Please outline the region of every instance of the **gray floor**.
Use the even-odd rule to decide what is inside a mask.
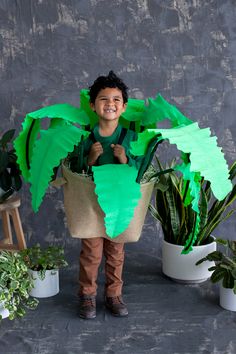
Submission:
[[[105,309],[103,303],[103,274],[101,269],[99,283],[97,318],[89,321],[80,320],[77,315],[78,309],[76,294],[77,285],[76,281],[78,265],[77,260],[77,255],[79,251],[79,241],[75,240],[72,248],[66,250],[67,255],[70,255],[69,267],[60,273],[60,293],[54,297],[46,299],[41,299],[37,310],[28,312],[24,318],[11,321],[5,318],[0,325],[0,354],[10,354],[37,353],[41,354],[108,353],[126,353],[133,354],[140,353],[183,354],[192,353],[196,354],[219,353],[236,353],[236,313],[231,312],[221,309],[218,304],[218,288],[209,282],[196,285],[185,285],[174,283],[163,275],[161,269],[161,259],[159,239],[147,225],[144,229],[141,240],[137,243],[127,245],[124,275],[124,297],[129,309],[129,317],[120,319],[112,317]]]

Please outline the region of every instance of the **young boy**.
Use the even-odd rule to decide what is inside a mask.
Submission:
[[[99,119],[98,123],[94,128],[92,135],[84,141],[84,152],[88,166],[118,163],[123,164],[127,164],[138,167],[138,162],[131,155],[129,151],[131,141],[136,139],[136,134],[129,129],[121,139],[122,132],[122,128],[119,124],[119,118],[125,110],[128,99],[127,86],[111,70],[107,76],[102,76],[98,77],[90,88],[89,92],[91,109],[97,113]],[[79,317],[86,319],[96,318],[96,298],[97,286],[96,282],[100,263],[104,253],[105,259],[105,275],[106,279],[105,288],[105,305],[112,315],[117,316],[128,316],[128,309],[122,299],[122,272],[124,261],[124,244],[111,241],[104,238],[98,237],[90,239],[82,239],[81,244],[79,282],[79,292],[80,302]]]

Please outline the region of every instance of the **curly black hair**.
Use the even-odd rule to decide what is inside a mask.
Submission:
[[[112,71],[111,70],[107,76],[99,76],[89,88],[90,103],[95,103],[95,100],[100,90],[107,88],[107,87],[112,88],[118,88],[122,93],[122,95],[124,103],[127,103],[128,99],[128,88],[122,80],[118,77],[117,78],[116,74]]]

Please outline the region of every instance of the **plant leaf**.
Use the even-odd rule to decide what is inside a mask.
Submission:
[[[2,147],[6,147],[9,142],[13,139],[15,133],[15,129],[10,129],[12,130],[9,130],[5,132],[0,140],[0,145],[2,145]]]
[[[140,185],[135,181],[137,176],[138,171],[135,167],[131,167],[125,164],[107,164],[100,166],[93,166],[92,168],[94,175],[94,181],[96,185],[95,192],[98,197],[98,201],[105,214],[105,224],[107,235],[111,238],[115,238],[127,228],[133,217],[135,209],[141,196]]]
[[[31,174],[29,180],[32,185],[30,189],[32,196],[32,206],[34,211],[37,211],[42,201],[44,195],[52,176],[54,167],[59,165],[61,160],[67,156],[74,148],[74,145],[77,145],[83,135],[88,137],[89,133],[71,125],[66,127],[58,125],[53,128],[49,128],[47,131],[41,130],[40,133],[41,138],[36,141],[34,151],[33,150],[34,157],[31,166]]]
[[[191,171],[200,173],[207,180],[211,182],[211,188],[217,199],[221,200],[232,190],[232,186],[229,176],[228,168],[221,149],[217,146],[216,137],[210,137],[211,132],[209,128],[200,129],[197,123],[194,123],[186,126],[169,129],[149,129],[142,133],[138,133],[138,140],[131,143],[131,152],[135,155],[141,155],[145,154],[149,141],[156,135],[161,133],[163,139],[168,139],[171,144],[176,144],[179,149],[185,153],[191,153],[190,157],[191,161]]]
[[[217,268],[212,274],[211,276],[211,280],[214,284],[215,283],[219,281],[225,277],[226,274],[227,276],[227,272],[226,270],[221,268]]]
[[[28,116],[35,119],[39,119],[47,117],[50,118],[60,118],[69,122],[74,123],[79,123],[77,124],[85,125],[89,123],[89,117],[85,115],[83,111],[79,108],[69,104],[65,103],[61,104],[58,104],[47,106],[35,111],[28,113]]]
[[[224,288],[228,288],[233,289],[234,287],[234,280],[230,272],[231,271],[225,270],[225,272],[222,284]]]
[[[163,120],[166,119],[170,120],[172,124],[172,126],[187,125],[192,123],[192,121],[188,118],[183,115],[177,108],[169,103],[159,94],[155,99],[151,98],[147,98],[147,105],[144,114],[143,113],[142,125],[147,126]]]
[[[17,158],[17,162],[19,165],[23,177],[26,182],[29,181],[30,172],[29,171],[30,167],[29,165],[32,159],[33,149],[35,142],[36,139],[40,129],[40,121],[32,118],[28,115],[26,115],[25,119],[22,124],[22,130],[18,136],[14,141],[14,145],[16,152]]]

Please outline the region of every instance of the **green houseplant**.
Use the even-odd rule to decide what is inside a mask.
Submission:
[[[220,201],[215,198],[212,192],[210,183],[201,178],[197,178],[196,183],[199,189],[199,199],[197,207],[199,211],[193,210],[192,204],[195,196],[191,196],[191,180],[184,180],[184,176],[178,172],[178,167],[173,163],[165,170],[158,160],[158,166],[152,176],[160,176],[155,185],[156,190],[154,202],[148,207],[153,217],[161,223],[165,241],[182,246],[187,250],[189,249],[189,236],[194,239],[194,245],[206,244],[211,242],[213,232],[220,223],[228,219],[236,210],[231,208],[232,204],[236,198],[236,185],[234,184],[233,189]],[[229,177],[233,184],[236,174],[236,162],[234,162],[229,171]]]
[[[17,161],[17,157],[15,153],[15,149],[12,147],[12,143],[16,129],[12,129],[7,131],[1,136],[0,141],[0,202],[2,202],[10,196],[14,191],[18,191],[22,185],[21,176],[20,178],[21,173]]]
[[[33,280],[33,287],[30,293],[32,296],[39,297],[47,297],[55,295],[59,292],[59,269],[68,265],[64,257],[64,249],[59,246],[55,246],[51,245],[45,248],[41,247],[41,246],[38,242],[37,244],[21,251],[21,256],[22,256],[31,276]]]
[[[236,241],[219,239],[216,239],[216,243],[224,247],[224,250],[218,250],[210,253],[205,257],[199,260],[195,265],[199,265],[206,261],[212,261],[216,264],[208,270],[213,271],[210,280],[214,283],[220,282],[220,305],[224,308],[229,310],[236,311]]]
[[[191,252],[194,247],[203,246],[213,247],[212,252],[215,246],[212,235],[214,231],[220,223],[228,219],[236,210],[231,207],[236,198],[236,187],[234,183],[236,172],[236,162],[233,163],[229,171],[229,178],[233,185],[232,190],[220,201],[213,195],[210,182],[206,181],[198,174],[191,174],[188,168],[188,172],[173,163],[165,169],[157,159],[157,166],[155,175],[160,177],[156,183],[156,190],[154,202],[148,207],[153,217],[160,222],[163,231],[164,239],[164,247],[168,244],[173,245],[170,247],[178,246],[179,252],[186,255],[180,257],[183,267],[190,274],[186,267],[187,253],[191,259],[192,265],[197,273],[201,270],[195,268],[195,262],[199,254],[195,257]],[[207,253],[212,251],[206,248]],[[166,260],[163,260],[164,264],[164,269]],[[173,268],[176,268],[173,262]],[[167,273],[170,273],[168,268]],[[198,250],[203,249],[199,247]]]
[[[35,309],[38,303],[38,300],[29,297],[29,293],[33,286],[32,280],[28,272],[28,269],[20,253],[16,252],[5,251],[1,251],[0,254],[0,318],[9,316],[9,319],[13,319],[16,317],[20,317],[24,316],[26,312],[25,308]]]

